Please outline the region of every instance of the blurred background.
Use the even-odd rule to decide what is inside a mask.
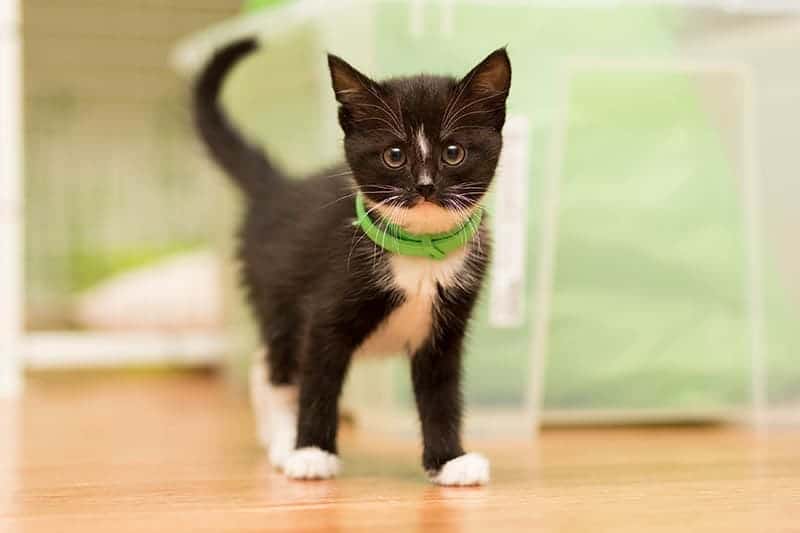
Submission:
[[[237,387],[258,344],[236,283],[231,251],[239,198],[205,156],[190,126],[189,93],[192,77],[215,48],[243,35],[259,34],[267,47],[235,71],[223,97],[236,122],[297,177],[340,160],[341,140],[324,52],[334,52],[375,77],[426,72],[462,74],[497,46],[507,45],[514,68],[505,151],[488,207],[495,229],[495,260],[471,334],[465,375],[472,433],[529,432],[540,424],[745,420],[773,424],[800,423],[800,209],[800,153],[795,146],[800,135],[800,4],[790,0],[535,1],[425,0],[394,1],[236,0],[24,0],[3,2],[0,15],[0,390],[19,391],[22,373],[106,368],[176,370],[213,367]],[[406,360],[358,361],[348,385],[346,403],[365,423],[405,431],[414,427]]]

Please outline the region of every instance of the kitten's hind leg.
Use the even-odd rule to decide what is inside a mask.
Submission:
[[[263,351],[259,351],[254,354],[252,359],[249,376],[249,383],[250,399],[255,419],[258,439],[260,444],[267,450],[271,439],[271,433],[268,400],[269,390],[269,384],[267,371],[263,363],[263,359],[265,355]]]
[[[266,347],[264,352],[256,355],[251,372],[251,394],[256,415],[259,439],[262,445],[268,449],[270,461],[276,468],[282,469],[286,458],[295,447],[298,408],[297,365],[300,346],[299,332],[303,327],[290,306],[272,306],[260,308],[262,319],[261,335]]]
[[[251,367],[250,378],[250,386],[251,398],[256,419],[258,437],[261,444],[268,451],[271,464],[278,468],[283,468],[284,461],[294,448],[296,437],[297,413],[297,386],[292,384],[275,385],[270,381],[268,373],[263,362],[265,358],[261,351],[256,356]]]

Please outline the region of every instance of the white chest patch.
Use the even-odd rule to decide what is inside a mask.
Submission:
[[[459,275],[463,269],[467,251],[466,247],[451,254],[443,260],[434,260],[426,258],[394,255],[390,258],[391,274],[387,279],[387,283],[404,294],[405,299],[358,349],[356,355],[391,354],[405,352],[410,354],[417,350],[430,335],[433,322],[433,315],[438,285],[447,288],[457,284]]]

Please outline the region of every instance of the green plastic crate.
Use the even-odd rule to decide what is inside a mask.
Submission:
[[[800,45],[797,40],[770,41],[770,29],[763,30],[763,42],[743,37],[741,43],[721,28],[785,22],[793,15],[765,18],[754,12],[733,14],[717,10],[640,3],[613,7],[552,7],[536,2],[487,4],[467,2],[349,2],[298,18],[303,2],[294,3],[291,30],[280,24],[280,13],[236,21],[187,43],[186,48],[205,49],[248,28],[264,27],[270,47],[236,73],[226,96],[234,115],[289,169],[301,173],[340,159],[340,138],[323,53],[332,50],[376,78],[418,72],[463,73],[493,49],[507,44],[515,70],[508,114],[527,123],[528,189],[523,230],[527,236],[523,290],[524,312],[519,327],[499,327],[490,320],[491,289],[484,292],[470,336],[465,393],[477,431],[488,432],[497,427],[530,430],[518,421],[535,419],[542,399],[546,416],[560,420],[621,420],[737,417],[768,401],[791,405],[800,397],[797,326],[800,297],[786,283],[800,271],[800,264],[782,253],[792,240],[791,208],[776,191],[794,187],[797,158],[782,138],[799,133],[796,124],[787,127],[785,116],[800,118],[798,102],[787,97],[767,100],[753,95],[757,88],[779,87],[783,95],[800,89],[800,77],[784,73]],[[388,408],[412,412],[406,361],[362,363],[350,385]],[[553,271],[542,273],[550,256]],[[487,199],[490,214],[496,199]]]

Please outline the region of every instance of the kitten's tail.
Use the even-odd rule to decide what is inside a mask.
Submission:
[[[193,102],[195,123],[200,135],[213,159],[249,196],[263,192],[284,181],[282,173],[272,165],[263,151],[249,143],[230,122],[220,104],[219,97],[224,82],[229,72],[240,60],[258,47],[257,42],[251,38],[236,41],[217,51],[195,81]]]

